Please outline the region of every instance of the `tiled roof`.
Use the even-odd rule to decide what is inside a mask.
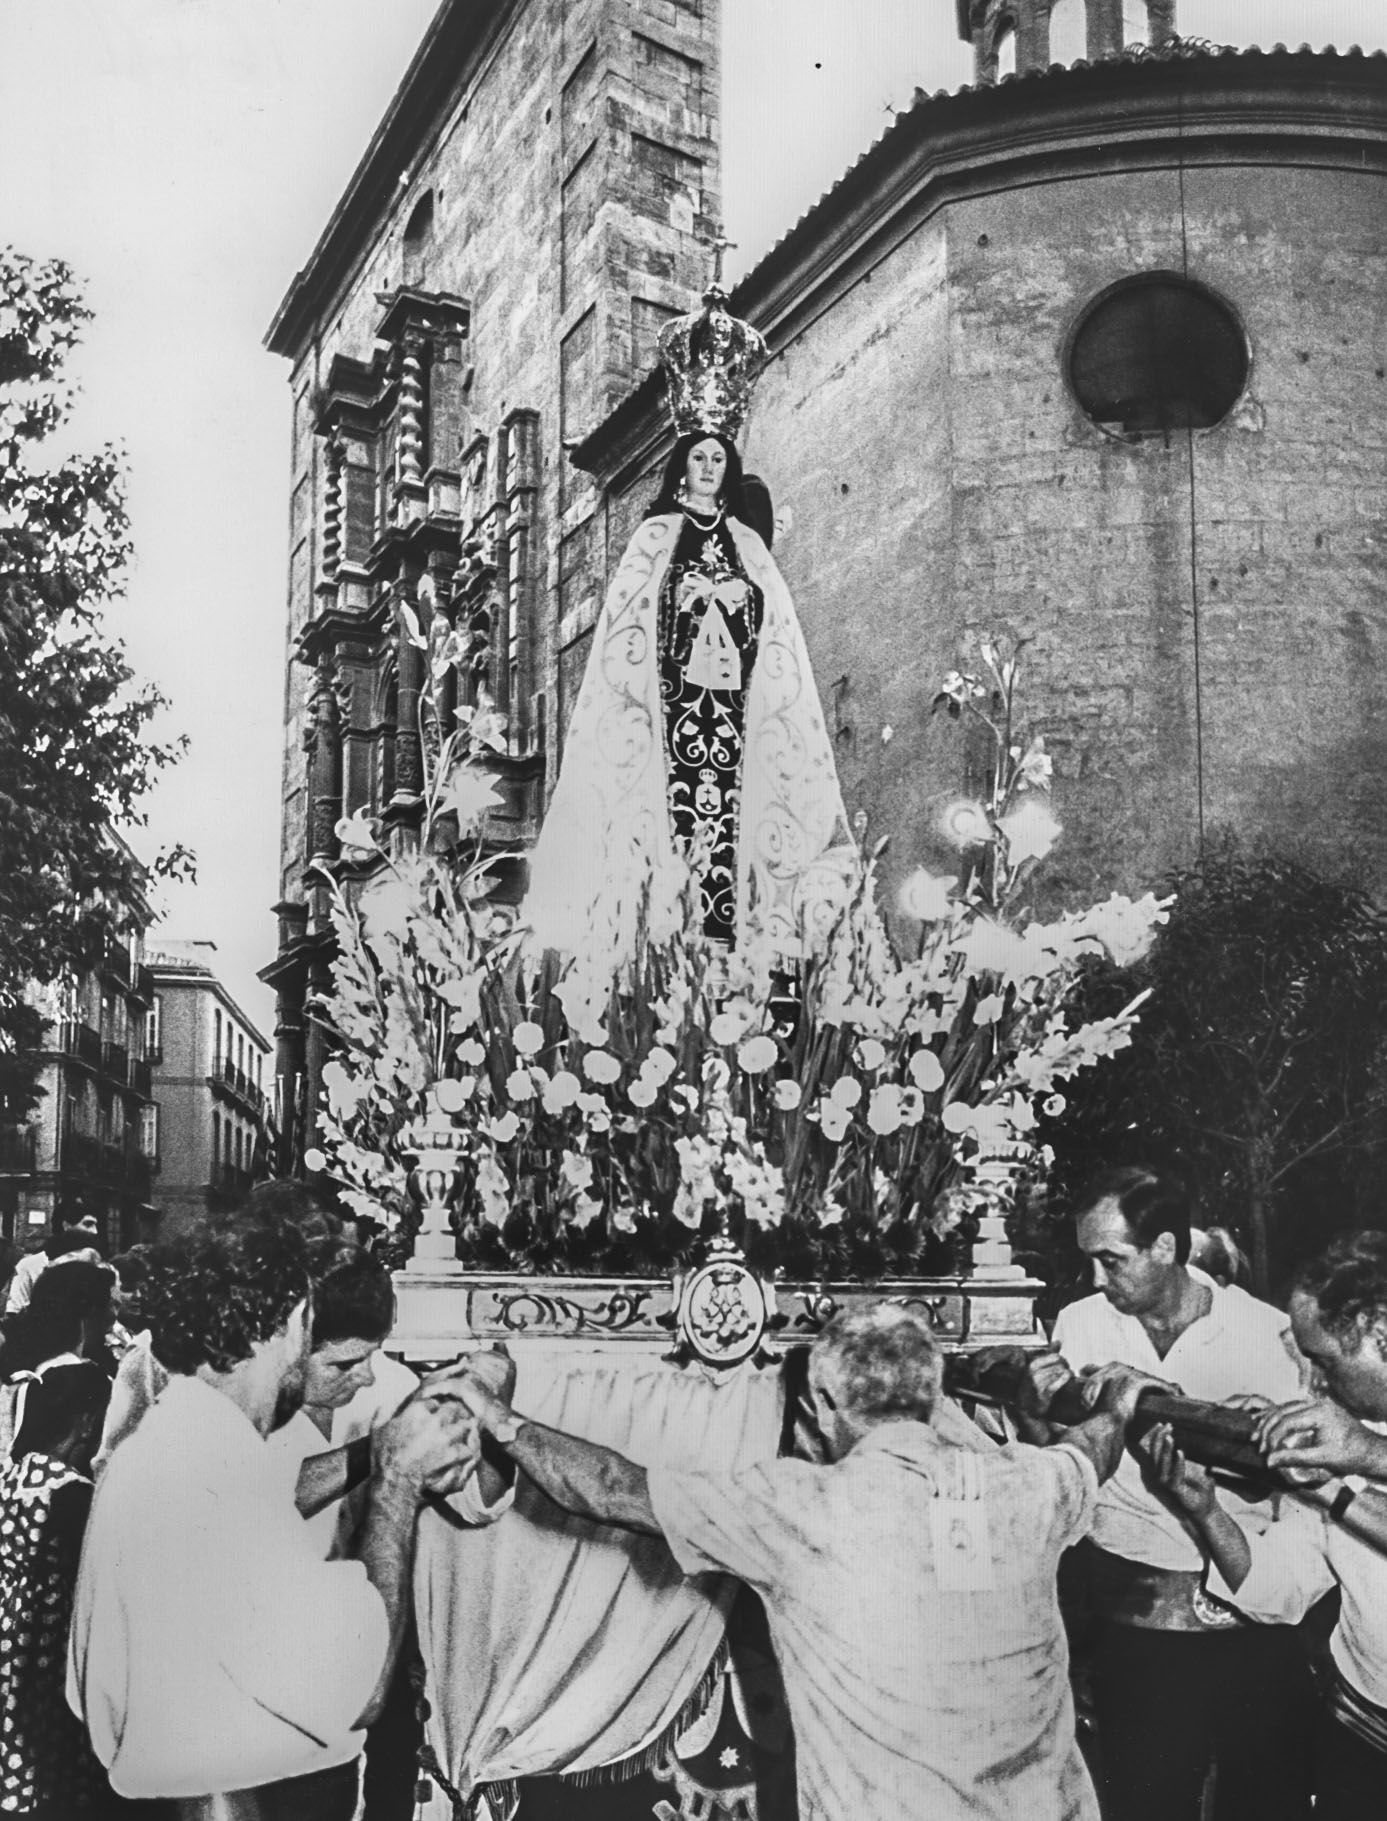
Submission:
[[[1349,62],[1387,66],[1387,51],[1364,52],[1360,47],[1315,49],[1305,44],[1293,50],[1282,44],[1242,49],[1186,37],[1157,48],[1135,46],[1111,56],[1007,76],[995,84],[972,84],[930,92],[916,88],[913,102],[773,244],[731,290],[731,307],[746,314],[754,298],[765,291],[773,273],[850,203],[855,190],[866,190],[878,169],[886,170],[907,145],[948,124],[952,116],[1006,103],[1005,96],[1043,84],[1054,85],[1057,105],[1066,86],[1080,90],[1122,69],[1200,61],[1244,67],[1259,63],[1283,67],[1323,66],[1326,73]],[[576,466],[585,467],[596,446],[606,442],[612,432],[640,421],[662,395],[662,381],[657,371],[646,374],[572,453]]]
[[[1269,49],[1257,47],[1242,49],[1187,37],[1154,49],[1138,45],[1099,60],[1078,59],[1067,65],[1053,64],[1046,69],[1004,76],[996,84],[970,84],[931,92],[917,87],[911,106],[898,112],[894,121],[802,215],[787,229],[737,285],[733,295],[752,284],[763,267],[785,246],[830,206],[858,172],[885,159],[885,149],[919,128],[933,117],[971,98],[975,99],[1038,83],[1055,83],[1086,71],[1107,70],[1122,64],[1147,65],[1197,60],[1250,62],[1277,59],[1311,59],[1327,63],[1355,59],[1387,63],[1387,50],[1366,53],[1356,44],[1341,52],[1331,46],[1318,50],[1305,43],[1294,50],[1279,42]]]

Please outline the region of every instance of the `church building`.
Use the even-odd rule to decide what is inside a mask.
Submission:
[[[1387,880],[1387,72],[1384,55],[1222,49],[1175,39],[1172,6],[1151,0],[1143,42],[1122,47],[1120,0],[1088,0],[1088,62],[1048,68],[1053,37],[1084,9],[1030,0],[959,0],[959,29],[975,46],[977,84],[956,94],[923,95],[735,288],[729,306],[766,335],[772,355],[752,402],[744,455],[774,492],[777,559],[798,606],[859,839],[890,838],[884,877],[948,863],[941,810],[985,782],[956,726],[931,708],[942,675],[977,664],[978,639],[991,631],[1025,640],[1020,711],[1053,755],[1055,812],[1066,829],[1043,875],[1056,894],[1148,890],[1222,828],[1333,870],[1350,855],[1379,890]],[[667,436],[660,379],[651,375],[573,455],[594,476],[604,503],[592,544],[619,552],[648,495]],[[601,600],[598,556],[588,611]],[[1005,55],[1020,73],[995,80]]]
[[[357,810],[380,817],[388,833],[418,819],[422,778],[417,713],[421,657],[403,633],[396,607],[424,595],[470,635],[472,700],[489,699],[508,719],[508,750],[497,758],[505,799],[488,832],[501,849],[532,842],[557,765],[559,696],[576,656],[561,656],[562,601],[586,587],[594,483],[567,460],[652,365],[659,329],[700,291],[719,214],[718,67],[720,0],[448,0],[440,9],[334,216],[276,312],[267,346],[289,359],[294,410],[279,953],[262,975],[276,988],[282,1167],[302,1154],[304,1110],[313,1104],[322,1048],[304,1013],[308,994],[324,983],[329,937],[321,868],[339,865],[336,821]]]
[[[1064,836],[1046,872],[1055,892],[1145,891],[1223,827],[1324,864],[1352,854],[1377,886],[1387,883],[1387,696],[1387,59],[1380,52],[1235,49],[1182,39],[1172,0],[956,0],[956,30],[974,48],[974,84],[916,100],[735,287],[730,306],[765,335],[771,355],[751,404],[744,453],[774,499],[774,553],[799,610],[854,832],[867,845],[886,835],[885,887],[922,862],[943,869],[942,808],[983,781],[957,727],[930,712],[939,681],[994,631],[1025,641],[1022,716],[1047,738]],[[320,867],[341,868],[333,826],[357,809],[403,829],[418,812],[417,653],[401,634],[396,604],[426,599],[471,636],[472,682],[509,717],[496,844],[528,846],[544,813],[608,576],[649,500],[672,436],[653,359],[659,328],[694,304],[712,269],[720,209],[718,0],[447,0],[268,339],[291,363],[294,419],[280,948],[264,977],[276,985],[285,1167],[301,1152],[319,1064],[304,1008],[330,953]]]

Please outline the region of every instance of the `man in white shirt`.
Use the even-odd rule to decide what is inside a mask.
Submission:
[[[96,1214],[84,1212],[68,1225],[60,1226],[55,1223],[54,1231],[43,1247],[20,1258],[12,1275],[6,1296],[5,1313],[13,1313],[29,1305],[35,1281],[57,1258],[70,1257],[100,1263],[101,1254],[98,1248],[99,1230]]]
[[[1209,1598],[1202,1584],[1203,1555],[1172,1502],[1149,1482],[1140,1459],[1129,1451],[1099,1497],[1090,1539],[1084,1548],[1090,1606],[1096,1618],[1092,1682],[1104,1778],[1105,1813],[1113,1821],[1198,1821],[1209,1763],[1217,1763],[1215,1821],[1304,1821],[1309,1811],[1309,1681],[1300,1641],[1288,1628],[1252,1627],[1230,1605]],[[1170,1383],[1192,1398],[1215,1403],[1246,1395],[1279,1402],[1297,1394],[1302,1370],[1285,1315],[1235,1287],[1223,1288],[1188,1265],[1191,1209],[1179,1186],[1143,1169],[1126,1169],[1095,1182],[1077,1214],[1077,1242],[1092,1264],[1096,1293],[1062,1310],[1052,1337],[1066,1366],[1076,1373],[1119,1363]],[[1259,1522],[1255,1509],[1238,1500],[1238,1508]]]
[[[418,1393],[421,1379],[408,1366],[382,1352],[395,1322],[394,1279],[379,1258],[354,1244],[343,1243],[313,1265],[311,1340],[301,1393],[292,1396],[266,1441],[285,1465],[289,1491],[324,1557],[349,1557],[367,1504],[370,1439]],[[504,1476],[490,1462],[479,1458],[476,1472],[450,1501],[456,1514],[470,1524],[493,1522],[513,1504],[513,1472]]]
[[[1097,1803],[1075,1741],[1066,1644],[1054,1584],[1059,1553],[1088,1528],[1100,1481],[1115,1467],[1140,1379],[1116,1380],[1104,1387],[1105,1407],[1052,1448],[992,1445],[940,1392],[942,1362],[927,1318],[900,1305],[882,1304],[838,1318],[812,1347],[809,1376],[827,1460],[769,1459],[735,1474],[646,1469],[607,1449],[553,1431],[520,1416],[481,1377],[457,1381],[488,1432],[550,1498],[581,1516],[663,1536],[686,1573],[731,1572],[762,1595],[797,1737],[800,1821],[1097,1821]]]
[[[1332,1671],[1317,1729],[1315,1821],[1380,1821],[1387,1808],[1387,1489],[1387,1235],[1362,1233],[1345,1237],[1301,1272],[1290,1306],[1296,1339],[1312,1367],[1318,1397],[1298,1400],[1264,1415],[1259,1436],[1271,1462],[1299,1485],[1296,1500],[1287,1500],[1278,1522],[1258,1531],[1225,1509],[1210,1475],[1179,1460],[1168,1432],[1154,1434],[1152,1444],[1163,1482],[1191,1520],[1209,1557],[1210,1590],[1261,1622],[1294,1623],[1319,1597],[1338,1586],[1341,1610],[1330,1643]]]
[[[476,1469],[476,1430],[458,1404],[416,1398],[372,1439],[370,1495],[352,1561],[325,1562],[294,1503],[287,1475],[264,1439],[303,1383],[309,1343],[309,1282],[303,1238],[292,1227],[267,1225],[156,1250],[145,1292],[146,1313],[172,1377],[138,1427],[114,1452],[94,1500],[75,1597],[68,1695],[118,1793],[135,1798],[173,1798],[175,1814],[196,1821],[254,1813],[258,1821],[348,1821],[355,1806],[361,1736],[385,1697],[405,1623],[417,1507],[426,1490],[454,1490]]]
[[[382,1351],[395,1320],[394,1284],[387,1266],[358,1245],[343,1243],[313,1265],[312,1346],[307,1360],[301,1404],[268,1437],[269,1446],[285,1463],[288,1495],[294,1499],[323,1557],[350,1557],[367,1506],[370,1440],[420,1389],[418,1374]],[[409,1672],[418,1652],[411,1624],[391,1688],[367,1736],[362,1766],[362,1795],[371,1821],[413,1821],[422,1729]],[[470,1526],[493,1523],[514,1504],[514,1475],[481,1458],[475,1474],[449,1501],[455,1515]]]

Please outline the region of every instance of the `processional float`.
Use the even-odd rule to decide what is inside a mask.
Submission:
[[[423,660],[424,827],[414,847],[356,815],[337,831],[361,874],[327,881],[337,946],[333,990],[317,1009],[340,1043],[324,1074],[320,1166],[359,1212],[387,1213],[401,1252],[392,1350],[419,1364],[504,1342],[516,1360],[518,1409],[646,1463],[733,1470],[798,1444],[804,1351],[830,1318],[885,1296],[924,1311],[950,1354],[1041,1345],[1035,1282],[1013,1258],[1007,1221],[1047,1164],[1041,1122],[1063,1110],[1062,1083],[1130,1040],[1137,1001],[1112,1018],[1076,1024],[1071,1001],[1085,955],[1139,953],[1164,907],[1119,899],[1045,923],[1016,911],[1055,834],[1044,742],[1015,728],[1016,652],[982,637],[977,668],[949,672],[934,704],[985,725],[997,756],[986,797],[948,809],[956,872],[913,874],[901,899],[906,942],[889,932],[847,817],[804,638],[735,442],[765,346],[715,287],[661,339],[678,439],[658,496],[615,571],[597,626],[518,926],[488,903],[489,859],[460,857],[490,799],[484,756],[505,735],[485,702],[456,702],[459,638],[435,602],[403,617]],[[794,1813],[789,1731],[764,1630],[718,1577],[683,1578],[663,1543],[565,1516],[522,1480],[513,1516],[471,1531],[431,1508],[421,1517],[415,1607],[426,1672],[429,1765],[445,1812],[509,1821],[526,1777],[615,1778],[652,1774],[661,1821],[777,1821]]]

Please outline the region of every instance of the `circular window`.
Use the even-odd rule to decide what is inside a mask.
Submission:
[[[1157,273],[1130,280],[1104,293],[1083,315],[1069,345],[1069,379],[1079,403],[1090,419],[1103,427],[1134,435],[1213,426],[1224,418],[1244,390],[1250,361],[1243,332],[1231,309],[1209,291],[1177,275]]]

